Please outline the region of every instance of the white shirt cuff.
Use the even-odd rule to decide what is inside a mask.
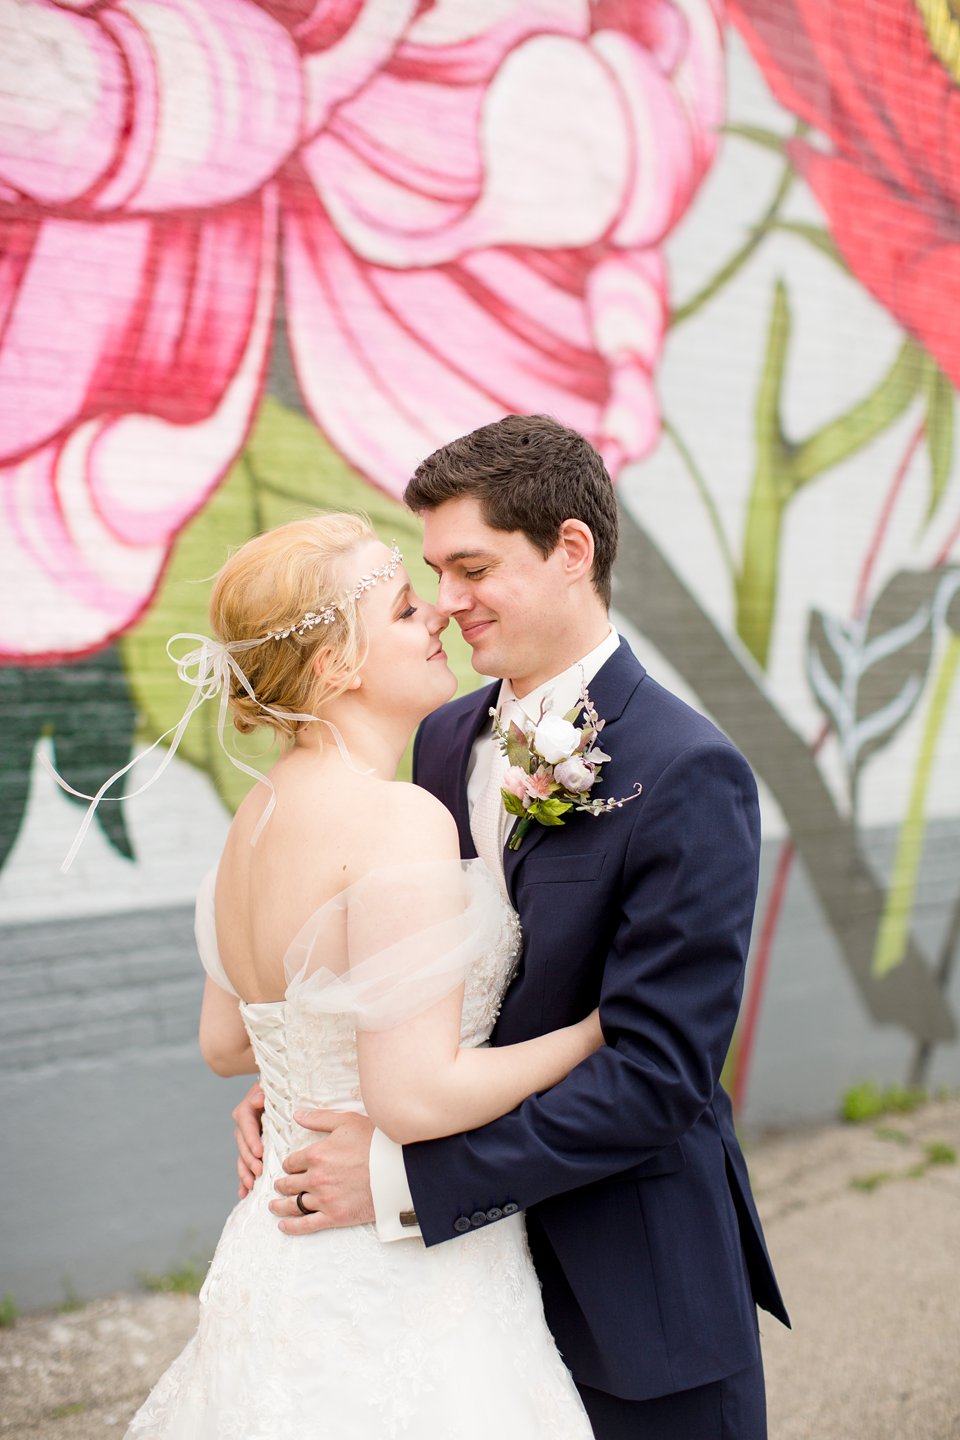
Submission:
[[[384,1242],[421,1237],[420,1227],[415,1223],[403,1223],[401,1215],[411,1216],[414,1209],[405,1169],[402,1147],[377,1129],[373,1130],[369,1159],[370,1183],[378,1237]]]

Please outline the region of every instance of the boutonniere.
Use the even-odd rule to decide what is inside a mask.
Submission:
[[[590,792],[601,779],[602,765],[612,759],[596,743],[606,722],[600,718],[584,685],[579,704],[564,717],[542,712],[536,725],[524,729],[513,721],[505,731],[495,708],[490,710],[498,743],[509,764],[500,793],[507,812],[519,818],[509,840],[509,849],[517,850],[533,820],[545,826],[563,826],[565,813],[573,809],[597,816],[619,808],[642,792],[640,783],[634,784],[634,793],[619,799],[590,798]],[[580,727],[574,723],[582,714],[584,722]]]

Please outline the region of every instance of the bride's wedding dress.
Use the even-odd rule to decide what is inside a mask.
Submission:
[[[284,1156],[318,1138],[294,1124],[294,1109],[317,1107],[362,1111],[355,1030],[358,1017],[370,1028],[397,1022],[464,980],[462,1045],[487,1042],[520,951],[519,924],[480,861],[437,865],[430,884],[448,885],[454,865],[464,904],[450,923],[419,932],[408,917],[393,923],[390,909],[411,893],[402,867],[368,877],[314,913],[287,951],[285,1000],[241,1005],[265,1092],[263,1174],[227,1220],[200,1297],[199,1330],[158,1383],[130,1425],[128,1437],[158,1436],[210,1440],[376,1440],[400,1436],[416,1440],[590,1440],[592,1433],[577,1392],[548,1331],[519,1212],[428,1250],[418,1237],[382,1244],[370,1225],[294,1237],[283,1235],[268,1207]],[[205,969],[219,985],[231,989],[216,951],[212,876],[197,897],[197,939]]]

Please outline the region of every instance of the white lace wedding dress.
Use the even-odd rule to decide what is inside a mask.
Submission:
[[[174,1437],[178,1440],[473,1440],[592,1440],[586,1413],[543,1319],[539,1286],[528,1252],[521,1213],[428,1249],[418,1237],[381,1244],[372,1225],[285,1237],[268,1207],[284,1156],[317,1138],[292,1120],[294,1108],[317,1106],[362,1111],[354,1032],[358,1012],[375,1027],[428,1002],[430,994],[465,979],[461,1044],[478,1045],[488,1040],[520,949],[519,924],[479,861],[456,866],[468,902],[456,935],[432,936],[427,965],[406,965],[406,998],[385,983],[381,948],[366,942],[367,965],[327,963],[370,914],[371,887],[353,887],[314,915],[288,950],[285,1001],[241,1006],[265,1091],[263,1174],[228,1218],[201,1294],[198,1331],[153,1390],[126,1432],[129,1437]],[[216,953],[211,876],[198,897],[197,938],[206,970],[224,988],[231,988]],[[407,963],[393,946],[391,977]],[[384,885],[374,880],[381,911]]]

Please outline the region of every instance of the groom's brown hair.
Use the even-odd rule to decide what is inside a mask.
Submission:
[[[545,415],[510,415],[445,444],[420,463],[405,490],[404,501],[417,514],[434,509],[449,500],[472,495],[479,501],[484,521],[493,529],[521,532],[545,557],[552,553],[558,544],[561,524],[567,519],[578,519],[591,529],[595,546],[592,583],[607,607],[611,599],[611,573],[618,545],[618,512],[611,479],[601,456],[583,436]]]

